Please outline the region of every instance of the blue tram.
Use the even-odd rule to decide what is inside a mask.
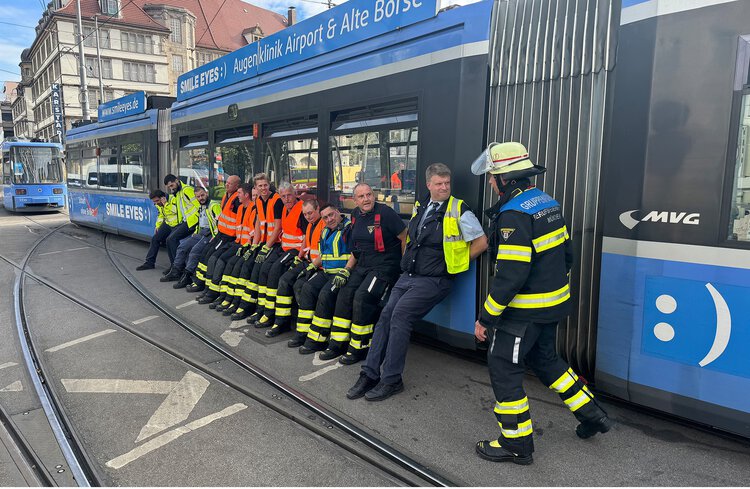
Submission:
[[[736,0],[693,0],[686,2],[651,0],[488,0],[440,11],[436,1],[352,0],[179,77],[176,102],[155,112],[129,114],[68,132],[68,151],[81,181],[71,193],[71,219],[104,229],[146,237],[156,219],[144,198],[167,172],[218,195],[226,175],[237,174],[244,180],[263,170],[276,183],[289,179],[298,189],[351,210],[353,185],[364,180],[376,190],[379,199],[407,218],[424,183],[424,167],[439,160],[453,168],[453,192],[478,212],[494,203],[491,188],[469,172],[470,163],[490,141],[517,140],[527,145],[533,160],[549,169],[536,183],[562,203],[578,258],[570,277],[575,305],[573,315],[558,328],[558,349],[571,364],[604,391],[630,401],[749,437],[750,404],[744,393],[750,378],[744,359],[750,332],[742,305],[749,286],[750,173],[747,169],[750,45],[743,26],[750,20],[750,3]],[[453,293],[428,316],[418,331],[454,347],[474,349],[473,323],[488,286],[491,260],[483,258],[459,278]],[[136,190],[124,138],[141,138],[142,183]]]
[[[55,143],[32,142],[14,139],[5,141],[0,146],[0,150],[2,161],[2,182],[3,204],[6,209],[12,211],[40,211],[64,208],[66,200],[66,189],[62,145]]]

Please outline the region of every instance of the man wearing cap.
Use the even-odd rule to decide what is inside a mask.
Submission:
[[[496,402],[494,411],[500,427],[498,439],[478,441],[476,451],[480,457],[492,461],[527,465],[533,462],[533,433],[528,400],[522,385],[525,368],[530,367],[541,381],[560,396],[579,422],[575,432],[581,439],[609,431],[612,423],[581,379],[555,352],[556,325],[569,314],[571,303],[568,277],[573,261],[572,245],[559,203],[531,184],[529,179],[544,172],[546,168],[532,163],[525,147],[519,142],[492,143],[472,165],[472,172],[478,176],[489,172],[489,183],[500,199],[486,213],[490,218],[490,250],[497,248],[496,265],[489,292],[475,324],[475,335],[479,341],[489,341],[487,361]]]

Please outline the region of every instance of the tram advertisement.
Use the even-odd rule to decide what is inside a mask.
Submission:
[[[345,3],[278,32],[189,72],[179,77],[177,97],[179,101],[251,78],[255,76],[317,56],[437,16],[438,0],[351,0]]]
[[[134,235],[148,239],[154,234],[157,216],[153,203],[147,197],[127,196],[114,195],[72,190],[70,194],[70,221],[94,224],[107,229],[118,229]]]

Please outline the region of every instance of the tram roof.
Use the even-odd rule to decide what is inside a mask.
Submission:
[[[54,147],[62,150],[62,145],[58,143],[52,142],[43,142],[21,141],[9,141],[7,140],[0,143],[2,149],[6,149],[12,147]]]
[[[66,142],[73,142],[100,137],[108,137],[128,133],[135,131],[141,131],[151,129],[156,129],[158,109],[149,109],[142,113],[114,120],[103,122],[97,122],[71,129],[66,132]]]

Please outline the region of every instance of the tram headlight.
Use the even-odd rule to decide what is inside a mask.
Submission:
[[[15,189],[15,195],[25,195],[27,194],[27,190],[23,188],[17,188],[19,189]]]
[[[61,188],[54,188],[53,190],[53,194],[61,194],[63,193],[63,189]]]

